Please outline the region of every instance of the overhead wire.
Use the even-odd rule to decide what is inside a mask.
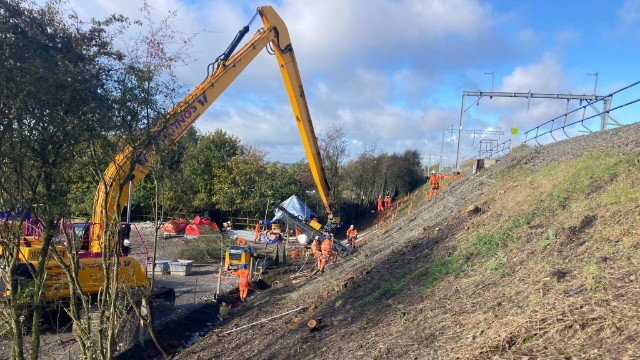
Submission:
[[[585,100],[586,103],[570,111],[566,112],[531,129],[524,132],[525,136],[526,135],[535,130],[539,130],[541,127],[560,119],[578,111],[585,109],[589,106],[608,98],[612,98],[614,95],[638,85],[640,81],[637,81],[633,83],[604,96],[601,96],[592,101]],[[567,124],[564,124],[560,127],[554,128],[542,133],[538,133],[533,137],[527,140],[527,141],[535,139],[558,130],[563,129],[566,127],[574,125],[604,114],[630,105],[640,101],[640,98],[621,105],[596,114],[592,116]]]
[[[465,161],[468,160],[473,157],[473,155],[476,151],[477,148],[479,148],[480,144],[479,142],[475,147],[473,147],[471,151],[466,155],[462,157],[464,159],[461,161]]]

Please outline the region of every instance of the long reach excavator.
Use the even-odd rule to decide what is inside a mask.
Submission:
[[[164,146],[172,145],[182,136],[263,49],[269,47],[276,56],[313,177],[330,223],[340,222],[328,183],[325,177],[319,149],[290,37],[284,22],[269,5],[257,8],[257,14],[262,19],[263,25],[246,44],[236,51],[243,38],[249,31],[249,25],[243,27],[225,51],[210,65],[213,69],[202,82],[168,112],[156,129],[155,134]],[[120,251],[120,242],[129,237],[131,226],[127,212],[127,222],[120,224],[120,236],[105,236],[109,224],[119,224],[125,205],[129,210],[133,190],[150,170],[145,166],[147,157],[139,150],[129,146],[110,163],[96,192],[91,220],[83,230],[88,246],[79,252],[78,278],[82,293],[91,295],[96,294],[104,287],[104,279],[102,258],[106,256],[119,256],[119,283],[131,288],[145,288],[150,284],[145,267],[133,257]],[[51,257],[47,262],[44,299],[49,300],[69,298],[70,294],[69,282],[60,263]],[[37,268],[42,242],[39,234],[24,236],[20,247],[19,266]],[[63,262],[69,263],[68,247],[59,244],[56,249]],[[20,271],[21,275],[29,271]]]

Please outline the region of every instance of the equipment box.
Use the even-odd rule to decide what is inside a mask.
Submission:
[[[174,261],[170,262],[170,271],[172,275],[175,275],[186,276],[190,274],[192,270],[192,267],[194,260],[176,260],[178,261]]]
[[[155,265],[155,274],[159,274],[163,275],[165,274],[169,274],[170,269],[169,260],[156,260]],[[147,263],[147,270],[148,274],[152,273],[154,269],[154,266],[152,262]]]
[[[249,266],[253,255],[253,248],[250,246],[245,246],[231,245],[227,250],[225,256],[225,261],[224,268],[227,270],[236,270],[242,266],[240,265],[245,265]]]

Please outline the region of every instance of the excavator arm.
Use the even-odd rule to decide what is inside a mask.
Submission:
[[[214,63],[214,69],[204,81],[168,112],[165,124],[157,130],[157,135],[161,137],[161,142],[168,145],[176,142],[267,45],[271,44],[276,56],[313,177],[330,222],[339,222],[339,217],[335,216],[335,205],[324,171],[316,136],[313,127],[293,49],[286,25],[276,12],[269,6],[258,7],[257,12],[263,21],[264,27],[258,30],[251,40],[234,53],[242,38],[249,30],[247,25],[241,30],[225,52]],[[145,156],[136,156],[133,147],[128,147],[106,169],[103,179],[96,192],[91,220],[93,224],[91,252],[99,254],[102,250],[102,232],[104,219],[114,222],[119,221],[120,214],[130,198],[133,189],[149,171],[145,166]]]

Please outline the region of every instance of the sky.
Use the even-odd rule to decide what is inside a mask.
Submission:
[[[579,1],[523,0],[278,0],[152,0],[153,13],[159,20],[172,11],[178,11],[170,26],[183,34],[197,34],[187,52],[192,61],[178,68],[178,78],[185,83],[185,94],[202,81],[211,62],[225,50],[238,31],[249,22],[258,6],[271,5],[287,25],[299,67],[316,134],[322,134],[335,126],[340,126],[349,142],[350,159],[373,147],[378,153],[402,153],[408,149],[416,149],[422,154],[424,166],[441,160],[444,166],[479,156],[480,143],[483,139],[501,143],[511,138],[511,128],[519,128],[513,144],[523,143],[525,132],[583,104],[575,100],[466,97],[462,128],[466,130],[503,131],[504,135],[474,135],[463,132],[458,141],[463,91],[529,92],[543,94],[593,94],[597,79],[596,94],[605,96],[640,80],[640,0],[585,0]],[[243,143],[261,147],[270,161],[295,162],[304,158],[304,152],[275,57],[263,51],[195,124],[200,133],[211,132],[219,128],[238,137]],[[133,18],[141,18],[142,0],[70,0],[67,5],[85,19],[105,17],[113,13],[121,13]],[[611,115],[622,124],[636,122],[639,105],[622,107]],[[640,97],[640,86],[613,95],[612,108]],[[263,25],[258,17],[251,25],[250,36]],[[600,119],[595,119],[587,128],[598,131]],[[584,114],[578,110],[568,119],[574,121]],[[584,116],[596,115],[594,109],[587,109]],[[581,134],[575,128],[569,134]]]

